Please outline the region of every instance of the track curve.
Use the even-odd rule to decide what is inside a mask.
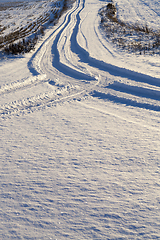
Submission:
[[[160,90],[160,83],[159,78],[154,77],[141,73],[136,72],[126,68],[122,68],[112,64],[100,57],[101,52],[105,52],[107,57],[110,56],[115,57],[112,51],[107,47],[105,45],[100,32],[96,25],[99,20],[90,19],[90,14],[92,9],[88,12],[85,10],[87,9],[85,0],[77,0],[74,4],[72,9],[63,14],[59,22],[50,32],[28,62],[28,68],[34,77],[23,79],[19,82],[15,81],[9,85],[2,86],[0,90],[0,94],[8,94],[11,92],[18,91],[29,87],[30,89],[37,84],[49,84],[52,90],[48,91],[42,91],[38,94],[22,99],[18,99],[9,103],[0,106],[1,117],[16,114],[20,112],[28,112],[28,109],[32,111],[38,110],[49,104],[66,99],[72,99],[76,96],[83,96],[87,94],[91,97],[99,98],[104,100],[137,107],[156,111],[160,111],[159,104],[160,100],[159,96]],[[85,25],[87,21],[91,26],[87,34]],[[100,53],[94,51],[94,55],[90,49],[97,48]],[[93,46],[91,46],[91,40],[90,35],[93,35]]]

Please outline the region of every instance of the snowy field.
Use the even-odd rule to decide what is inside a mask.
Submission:
[[[51,26],[45,30],[45,35],[39,39],[35,51],[22,55],[0,57],[0,158],[1,162],[0,179],[1,194],[0,203],[0,239],[88,239],[160,239],[160,58],[159,54],[151,55],[142,55],[132,54],[118,48],[106,36],[100,27],[99,9],[108,3],[107,1],[93,0],[77,0],[69,10],[64,13],[55,26]],[[160,24],[160,10],[158,1],[154,0],[116,0],[117,17],[123,21],[130,23],[142,22],[158,31]],[[20,8],[16,8],[16,16],[27,19],[24,11]],[[43,11],[49,11],[48,6],[51,1],[47,1]],[[39,17],[39,12],[35,12],[35,17]],[[18,25],[22,21],[15,20]],[[39,0],[37,4],[44,2]]]
[[[46,23],[48,22],[52,23],[53,26],[53,20],[56,13],[60,10],[62,3],[62,1],[50,0],[30,1],[32,0],[26,1],[7,1],[9,0],[0,2],[0,48],[1,50],[1,45],[3,42],[6,44],[12,43],[12,38],[19,39],[23,38],[26,36],[30,36],[36,33],[37,33],[38,29],[43,26],[44,29]],[[4,39],[2,42],[2,38]]]

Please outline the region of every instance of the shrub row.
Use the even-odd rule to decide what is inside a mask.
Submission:
[[[15,55],[23,53],[27,53],[31,51],[32,50],[34,50],[35,45],[37,42],[38,38],[36,35],[34,38],[28,39],[27,40],[23,39],[22,41],[18,41],[18,43],[12,43],[7,46],[4,48],[4,52],[7,54],[13,54]]]
[[[147,26],[139,26],[138,24],[132,25],[130,25],[117,19],[116,12],[117,14],[117,9],[113,3],[108,3],[107,6],[106,6],[101,9],[100,9],[99,13],[101,17],[101,25],[104,30],[106,33],[107,37],[111,39],[114,44],[115,42],[118,46],[128,50],[130,52],[139,52],[139,54],[147,54],[145,53],[156,54],[154,53],[160,54],[160,30],[158,31],[154,31]]]
[[[52,11],[51,9],[52,16],[50,16],[47,12],[46,16],[40,16],[35,22],[31,23],[25,27],[12,32],[5,36],[0,36],[0,49],[1,49],[7,54],[17,54],[26,53],[34,49],[35,45],[37,42],[38,38],[42,35],[44,35],[44,31],[45,27],[42,26],[45,24],[56,24],[62,13],[69,7],[70,3],[67,3],[71,0],[64,0],[63,3],[63,7],[60,12],[55,8],[53,7]]]

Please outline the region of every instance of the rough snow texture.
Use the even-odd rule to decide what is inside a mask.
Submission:
[[[47,16],[52,14],[51,10],[55,4],[55,10],[56,8],[56,2],[59,2],[52,0],[48,1],[44,0],[38,1],[33,1],[29,0],[22,2],[24,1],[7,1],[9,0],[0,2],[0,25],[3,30],[1,33],[2,37],[14,31],[18,30],[27,26],[33,25],[37,18],[38,19],[43,21]]]
[[[0,202],[1,230],[0,235],[1,239],[160,239],[160,159],[160,67],[159,56],[139,56],[122,53],[111,42],[105,38],[99,27],[98,11],[105,3],[97,0],[77,0],[72,8],[61,17],[57,25],[49,29],[38,44],[35,52],[15,57],[4,58],[0,63],[0,150],[1,168],[0,172],[1,196]],[[155,3],[148,0],[142,2],[141,19],[145,18],[149,26],[152,20],[146,16],[145,7]],[[135,1],[127,0],[128,7],[125,17],[130,10],[130,18],[137,20],[133,12],[138,11],[135,5]],[[159,22],[159,13],[157,7],[157,29]]]
[[[118,15],[121,20],[130,23],[135,24],[135,22],[136,22],[141,25],[145,26],[146,25],[149,27],[154,29],[155,30],[160,30],[160,6],[158,1],[156,0],[151,1],[147,0],[140,1],[140,0],[131,1],[125,0],[116,0],[116,2],[118,9]]]

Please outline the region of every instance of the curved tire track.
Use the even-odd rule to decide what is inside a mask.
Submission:
[[[116,102],[122,104],[158,111],[160,111],[159,105],[158,107],[144,102],[144,98],[155,100],[159,103],[160,100],[159,93],[160,82],[158,78],[151,77],[147,75],[139,73],[112,65],[98,59],[91,57],[88,51],[80,46],[78,42],[77,37],[81,23],[80,14],[85,7],[85,0],[78,0],[73,8],[68,12],[66,14],[63,21],[46,39],[32,56],[28,63],[28,67],[33,76],[33,77],[19,82],[15,82],[0,88],[0,94],[8,93],[14,91],[30,86],[31,87],[43,81],[48,81],[48,74],[52,75],[51,81],[51,85],[55,84],[58,72],[63,75],[75,80],[79,80],[79,88],[71,85],[62,86],[60,89],[57,84],[57,91],[45,92],[39,95],[30,97],[26,99],[22,99],[0,106],[0,113],[2,118],[22,112],[34,111],[48,105],[52,105],[53,102],[58,102],[63,101],[66,99],[74,98],[75,96],[84,94],[89,91],[91,96]],[[80,66],[76,63],[69,62],[69,66],[61,61],[61,53],[59,50],[59,44],[67,30],[70,32],[68,41],[70,42],[70,46],[66,45],[66,39],[62,45],[64,52],[67,48],[66,55],[66,59],[70,59],[70,56],[67,57],[67,53],[76,56],[76,60],[80,60],[79,64],[84,63],[88,71],[87,66],[91,67],[98,70],[98,75],[100,76],[101,71],[110,73],[113,78],[118,76],[122,79],[129,79],[131,85],[116,83],[108,85],[104,94],[104,88],[100,89],[97,82],[97,78],[91,73],[87,74],[81,70]],[[142,83],[151,85],[158,88],[158,90],[150,90],[148,85],[144,88],[132,86],[132,80],[138,84]],[[104,46],[100,40],[98,33],[94,26],[94,31],[99,41],[99,43],[104,49]],[[141,98],[143,103],[139,102],[133,101],[132,96]],[[72,17],[76,19],[76,23],[74,25]],[[83,35],[83,36],[87,42],[87,37]],[[86,86],[86,80],[90,84]],[[100,91],[100,94],[97,90],[97,86]],[[116,93],[121,93],[121,97]],[[132,98],[127,98],[129,94]],[[110,90],[114,90],[114,92],[109,92]],[[96,80],[96,84],[94,81],[91,80]]]

